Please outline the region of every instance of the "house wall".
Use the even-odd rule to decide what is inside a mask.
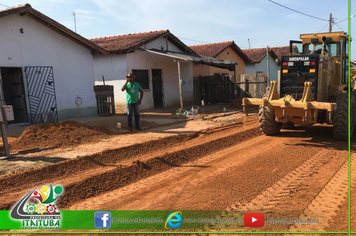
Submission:
[[[270,77],[269,80],[271,81],[275,80],[276,82],[278,78],[278,66],[277,64],[271,55],[268,55],[269,73]],[[256,69],[256,72],[260,72],[264,73],[267,72],[267,60],[265,56],[261,61],[260,63],[256,63],[255,65]]]
[[[127,54],[128,71],[132,71],[134,69],[146,69],[150,71],[149,85],[150,89],[144,90],[144,98],[142,102],[142,109],[150,109],[154,108],[153,96],[152,83],[152,74],[151,69],[161,69],[163,73],[162,72],[163,90],[163,97],[164,107],[179,106],[180,102],[179,95],[179,87],[177,62],[174,62],[174,59],[141,51],[137,51],[134,53]],[[185,80],[186,84],[182,86],[183,102],[193,102],[193,76],[192,62],[180,62],[181,72],[181,78]]]
[[[196,77],[201,76],[205,76],[210,75],[210,69],[209,67],[211,66],[201,64],[197,65],[196,66],[193,62],[193,76]]]
[[[103,85],[102,76],[104,76],[106,85],[114,85],[114,98],[115,102],[116,112],[121,113],[126,112],[126,104],[125,106],[126,93],[120,90],[124,84],[126,80],[126,76],[128,72],[128,68],[126,54],[122,54],[102,55],[99,54],[94,56],[95,85]]]
[[[228,60],[233,62],[237,62],[238,64],[235,69],[236,73],[236,75],[245,74],[245,63],[243,59],[230,47],[228,47],[219,54],[216,57],[216,58],[224,60]],[[212,75],[216,73],[222,74],[223,73],[227,73],[227,74],[232,76],[234,73],[233,71],[230,71],[226,69],[222,69],[214,67],[210,67],[210,75]]]
[[[222,51],[216,58],[224,60],[228,60],[233,62],[237,62],[238,64],[236,67],[236,75],[245,74],[246,72],[246,65],[244,60],[230,47],[228,47],[228,48]],[[201,65],[193,65],[193,71],[194,77],[200,76],[198,75],[205,76],[214,75],[215,73],[222,74],[224,73],[233,76],[234,72],[229,70],[200,64]]]
[[[151,42],[146,44],[146,49],[157,49],[161,50],[163,47],[163,50],[167,50],[167,43],[168,45],[168,49],[169,51],[178,52],[183,52],[179,49],[168,40],[166,41],[165,37],[161,37]],[[144,46],[140,48],[145,48],[145,46]]]
[[[93,57],[90,50],[59,34],[49,28],[26,16],[22,16],[15,14],[0,18],[0,67],[13,67],[38,66],[53,66],[56,95],[59,119],[64,119],[76,117],[77,111],[75,101],[77,95],[82,99],[82,103],[80,111],[81,116],[96,115],[96,104],[95,95],[93,90],[94,80]],[[20,28],[23,28],[23,33],[20,32]]]
[[[127,73],[131,72],[136,69],[149,70],[149,89],[144,89],[144,95],[140,109],[150,109],[154,108],[152,81],[152,69],[162,69],[163,93],[163,102],[165,107],[179,106],[180,102],[179,97],[179,90],[177,62],[174,62],[174,59],[142,51],[134,51],[136,52],[126,54],[105,56],[101,55],[94,56],[95,84],[100,85],[102,84],[102,79],[101,75],[104,74],[106,85],[114,85],[114,91],[116,112],[121,113],[126,113],[126,93],[121,91],[121,89],[125,82]],[[186,84],[182,86],[183,102],[193,102],[193,73],[192,62],[181,62],[181,78],[185,80]]]
[[[246,64],[245,71],[246,74],[252,74],[256,73],[256,68],[255,64]]]

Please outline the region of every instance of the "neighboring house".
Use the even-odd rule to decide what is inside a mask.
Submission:
[[[262,73],[266,73],[267,71],[267,64],[268,64],[268,69],[270,77],[269,81],[273,81],[273,80],[277,81],[278,79],[278,64],[276,61],[278,58],[275,52],[270,48],[269,49],[268,57],[267,56],[266,58],[267,53],[267,49],[265,48],[255,48],[253,49],[244,49],[243,51],[249,58],[252,62],[252,64],[247,64],[245,73],[247,74]],[[267,58],[268,58],[268,63],[267,62]]]
[[[290,52],[290,46],[281,46],[279,47],[270,47],[274,52],[278,58],[278,66],[280,66],[281,58],[283,56],[288,56]]]
[[[207,59],[199,56],[191,49],[182,42],[168,30],[161,30],[142,33],[129,34],[91,39],[90,40],[110,53],[110,55],[101,55],[99,54],[94,56],[94,67],[96,84],[102,85],[102,76],[104,76],[106,85],[114,85],[114,91],[116,111],[122,112],[126,111],[125,98],[125,92],[120,91],[126,80],[126,75],[131,72],[137,76],[136,81],[140,83],[144,93],[144,97],[141,106],[142,109],[149,109],[153,108],[179,106],[180,102],[180,95],[179,88],[180,81],[178,78],[180,74],[183,83],[182,87],[182,95],[184,103],[192,103],[194,99],[193,84],[193,63],[217,63],[221,66],[229,66],[234,65],[229,61],[225,61],[209,58]]]
[[[94,82],[93,53],[107,53],[102,48],[70,30],[57,22],[34,9],[28,4],[0,11],[0,72],[2,85],[0,89],[6,104],[13,105],[16,123],[27,122],[35,123],[52,122],[62,119],[76,117],[79,111],[81,116],[96,115],[96,104],[95,95],[93,90]]]
[[[280,61],[281,63],[281,57],[284,56],[288,56],[290,53],[290,46],[281,46],[279,47],[271,47],[271,48],[275,53],[278,58],[278,63],[277,61],[278,69],[278,75],[277,73],[278,77],[277,76],[279,82],[280,79],[281,72],[280,70],[281,66]],[[280,86],[280,83],[277,85]]]
[[[198,54],[204,56],[226,60],[238,63],[236,66],[236,75],[245,74],[245,70],[246,64],[251,62],[247,55],[236,45],[234,41],[226,41],[228,42],[213,43],[209,44],[195,45],[189,47]],[[193,65],[193,71],[194,77],[201,76],[207,76],[217,74],[225,74],[233,76],[235,72],[223,69],[205,65]]]

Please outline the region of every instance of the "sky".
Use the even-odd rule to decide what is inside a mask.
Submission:
[[[268,0],[29,0],[25,1],[11,0],[0,0],[0,11],[7,7],[28,3],[34,8],[74,31],[75,27],[73,11],[75,12],[76,26],[77,33],[87,38],[93,38],[168,29],[172,33],[187,45],[194,45],[229,41],[233,40],[242,49],[263,47],[284,46],[289,45],[289,40],[298,40],[300,34],[309,33],[328,32],[330,12],[334,21],[339,23],[333,25],[333,31],[348,31],[348,0],[272,0],[285,6],[320,19],[309,17],[292,11],[275,4]],[[356,16],[351,19],[351,36],[356,40]],[[356,60],[356,41],[351,43],[351,60]],[[356,14],[356,0],[351,0],[351,15]]]

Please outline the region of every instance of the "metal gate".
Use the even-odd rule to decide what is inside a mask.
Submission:
[[[24,68],[26,77],[27,85],[27,92],[29,101],[30,109],[30,113],[31,123],[35,124],[44,123],[48,123],[57,122],[58,118],[56,98],[54,79],[53,72],[53,67],[49,66],[29,66]]]

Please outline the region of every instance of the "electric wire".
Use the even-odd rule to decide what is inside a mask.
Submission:
[[[1,3],[0,4],[0,5],[5,7],[10,8],[10,6],[5,5]]]
[[[278,3],[271,0],[267,0],[275,4],[287,9],[298,13],[309,17],[324,21],[330,21],[326,19],[324,19],[310,15],[299,11],[294,9],[290,8]]]
[[[329,23],[328,23],[317,33],[320,33],[325,27],[329,25]]]
[[[345,31],[336,23],[333,24],[336,25],[341,31],[345,32],[347,31]],[[350,36],[353,41],[354,39]]]
[[[210,42],[199,41],[185,38],[179,37],[177,35],[177,38],[185,40],[194,41],[195,42],[204,43],[208,44]]]

